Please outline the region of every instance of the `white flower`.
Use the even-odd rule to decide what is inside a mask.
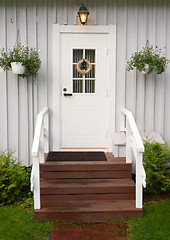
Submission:
[[[4,70],[1,66],[0,68],[0,72],[4,72]]]
[[[144,66],[145,70],[146,72],[149,68],[149,64],[145,64],[145,68]]]

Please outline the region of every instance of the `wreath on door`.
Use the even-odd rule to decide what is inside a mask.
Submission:
[[[84,75],[89,73],[91,71],[92,67],[92,66],[89,60],[85,59],[80,59],[82,60],[78,61],[76,68],[79,73]]]

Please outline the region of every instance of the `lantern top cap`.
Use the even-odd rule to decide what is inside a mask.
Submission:
[[[83,3],[82,5],[79,9],[79,10],[78,14],[82,13],[86,13],[89,14],[89,12],[88,12],[86,7],[85,7]]]

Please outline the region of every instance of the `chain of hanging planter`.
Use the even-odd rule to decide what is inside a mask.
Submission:
[[[91,71],[92,67],[92,66],[89,60],[85,59],[81,59],[81,60],[77,62],[77,64],[76,68],[79,73],[84,75],[89,73]]]
[[[25,70],[25,66],[21,63],[23,62],[17,61],[15,62],[11,62],[11,67],[14,74],[16,74],[20,75],[24,74]],[[20,30],[18,30],[17,35],[17,37],[15,46],[16,52],[17,50],[18,48],[18,52],[20,51],[19,46],[21,43]]]

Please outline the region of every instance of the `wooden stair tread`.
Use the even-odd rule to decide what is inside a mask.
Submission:
[[[50,171],[52,172],[57,171],[98,171],[119,170],[130,170],[131,168],[131,164],[116,162],[109,162],[105,161],[107,162],[81,162],[83,163],[78,162],[77,161],[75,165],[75,162],[50,162],[42,164],[40,164],[40,170],[43,171],[47,172]]]
[[[135,211],[133,210],[140,211],[142,210],[140,209],[136,209],[134,200],[122,200],[116,201],[112,200],[114,201],[77,201],[71,202],[73,201],[61,202],[57,202],[55,203],[55,207],[42,208],[38,210],[35,210],[35,212],[60,212],[64,213],[69,212],[93,212],[105,212],[126,210],[130,210]]]
[[[90,187],[94,187],[98,188],[103,187],[122,187],[135,186],[135,182],[134,184],[133,180],[127,179],[89,179],[86,181],[83,179],[78,180],[80,181],[73,181],[69,182],[67,178],[67,180],[68,181],[59,183],[54,181],[49,182],[45,180],[43,181],[41,181],[41,188],[67,188],[72,187],[70,188],[79,187],[83,188]]]
[[[100,170],[102,171],[61,171],[56,172],[54,171],[45,172],[40,172],[40,178],[43,179],[54,179],[58,178],[67,179],[71,179],[75,178],[80,179],[129,179],[131,178],[131,174],[130,171],[114,171],[113,173],[113,170],[104,171]]]
[[[117,160],[113,161],[81,161],[83,162],[79,161],[48,161],[47,163],[47,161],[41,165],[108,165],[119,164],[126,163],[126,161],[125,160],[121,161],[120,160]]]
[[[89,182],[85,181],[73,182],[58,183],[52,182],[41,182],[41,194],[78,194],[97,193],[133,193],[135,188],[135,185],[133,181],[127,179],[127,181],[123,179],[120,181],[116,180],[108,181],[102,181],[102,179],[97,181],[91,181],[89,178]]]
[[[70,179],[47,179],[43,180],[42,178],[41,183],[42,184],[41,186],[48,184],[66,184],[70,185],[75,184],[75,185],[79,184],[84,185],[88,184],[95,185],[103,184],[118,185],[128,185],[135,186],[135,184],[133,180],[131,179]]]
[[[63,201],[63,198],[66,201],[97,201],[101,200],[103,201],[120,200],[124,199],[125,200],[135,200],[135,193],[94,193],[89,193],[83,194],[85,193],[81,193],[77,194],[58,194],[60,195],[55,194],[51,194],[45,195],[47,194],[41,194],[41,203],[42,207],[44,207],[50,205],[55,205],[55,202],[59,202]]]

